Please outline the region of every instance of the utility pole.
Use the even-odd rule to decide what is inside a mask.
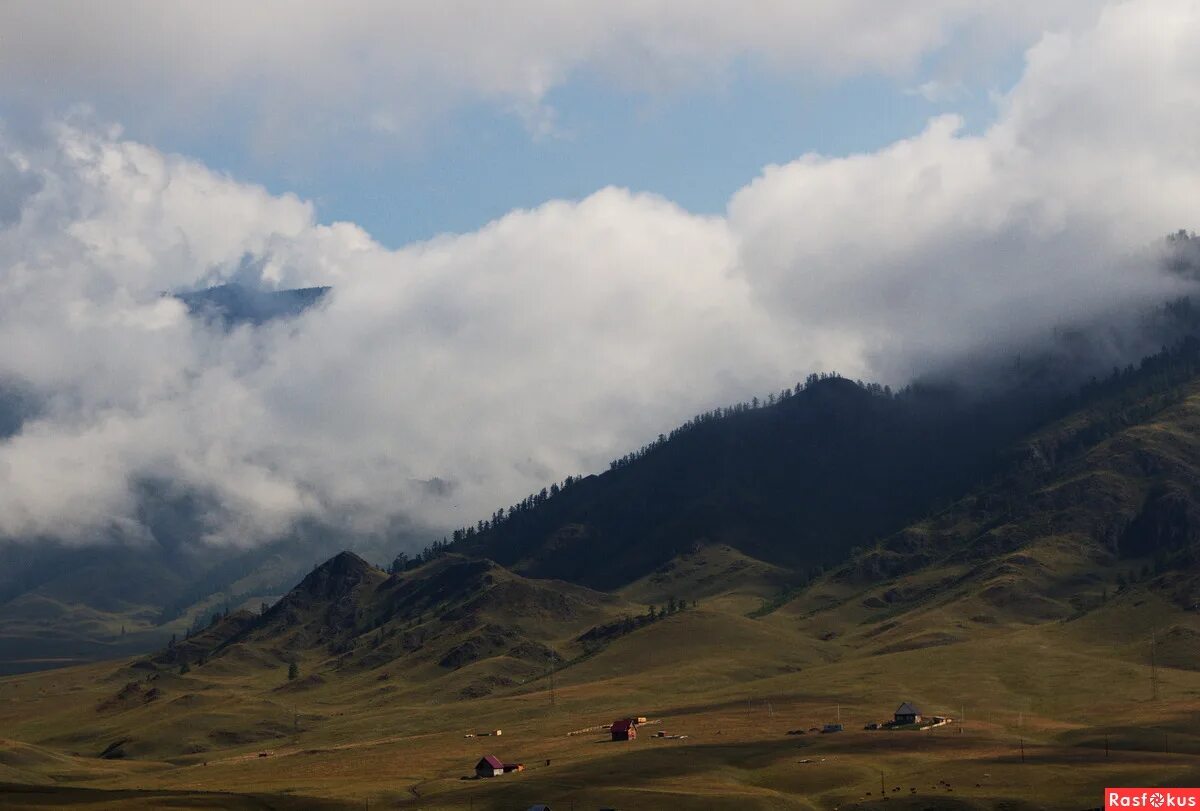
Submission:
[[[965,705],[961,706],[959,734],[961,734],[965,725]]]
[[[886,795],[886,791],[884,778],[884,774],[881,770],[880,775],[880,781],[881,795]]]
[[[1109,756],[1109,736],[1106,732],[1105,737],[1105,757],[1108,758]]]
[[[1159,684],[1157,675],[1156,656],[1156,632],[1152,632],[1151,647],[1151,676],[1153,700],[1159,701]]]
[[[1023,736],[1020,740],[1020,756],[1022,765],[1025,761],[1024,752],[1023,740]]]

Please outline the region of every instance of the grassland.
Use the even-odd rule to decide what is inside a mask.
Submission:
[[[510,809],[546,801],[556,808],[695,809],[1000,808],[1094,808],[1105,785],[1200,784],[1200,661],[1186,646],[1200,622],[1149,591],[1132,588],[1081,618],[1036,624],[1002,622],[958,630],[961,641],[941,637],[959,621],[949,606],[901,616],[906,634],[941,642],[880,653],[878,623],[859,595],[808,595],[832,607],[817,611],[800,599],[759,620],[744,616],[761,595],[731,592],[635,631],[556,673],[553,706],[547,677],[535,677],[476,700],[460,699],[454,687],[505,668],[502,658],[480,661],[435,680],[387,666],[348,672],[316,654],[300,658],[301,678],[289,683],[284,668],[255,646],[235,649],[184,675],[107,662],[0,680],[0,801],[5,807],[34,808],[79,803],[89,807],[383,807],[437,809]],[[957,721],[926,732],[862,731],[865,722],[885,719],[902,699]],[[1158,698],[1153,694],[1148,642],[1152,630],[1174,629],[1185,641],[1173,667],[1158,666]],[[613,744],[602,730],[568,735],[631,713],[658,719],[634,742]],[[526,771],[490,780],[465,779],[485,752],[526,764]],[[786,735],[840,718],[848,730],[839,734]],[[464,737],[469,733],[497,728],[502,737]],[[100,758],[117,743],[125,758]],[[654,739],[659,728],[686,739]],[[881,775],[889,800],[880,800]]]

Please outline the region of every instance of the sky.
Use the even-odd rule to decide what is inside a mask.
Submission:
[[[201,543],[254,544],[314,515],[351,531],[376,531],[399,516],[441,527],[467,523],[567,475],[590,472],[700,411],[783,388],[819,370],[897,384],[988,348],[1019,347],[1056,328],[1188,292],[1187,281],[1158,271],[1161,236],[1197,222],[1200,6],[1187,0],[1120,2],[723,2],[580,2],[518,2],[205,4],[16,2],[0,6],[0,387],[23,419],[0,443],[0,537],[148,541],[137,511],[138,482],[157,480],[214,504]],[[165,291],[195,288],[238,275],[269,289],[330,284],[324,303],[294,320],[226,332],[191,318]]]
[[[415,11],[416,4],[357,4],[359,25],[379,22],[379,31],[361,31],[314,5],[307,24],[272,45],[249,39],[251,27],[303,15],[286,6],[267,4],[263,19],[245,22],[245,41],[227,40],[240,15],[228,3],[213,21],[126,2],[100,12],[66,14],[62,5],[10,8],[8,69],[17,77],[5,98],[8,114],[38,123],[50,112],[85,106],[122,125],[127,137],[199,159],[212,169],[313,201],[320,221],[354,221],[389,248],[442,233],[473,230],[515,208],[534,206],[550,199],[578,199],[609,184],[660,194],[696,213],[721,213],[729,196],[761,168],[812,151],[838,155],[875,148],[917,131],[929,116],[953,110],[977,130],[994,119],[993,95],[1007,89],[1019,74],[1022,47],[1042,22],[1070,19],[1069,15],[1017,9],[1013,31],[987,33],[1008,14],[967,11],[968,4],[932,3],[930,14],[884,15],[859,43],[847,35],[879,12],[880,4],[858,3],[834,13],[763,2],[744,32],[721,32],[726,19],[745,14],[729,3],[702,17],[681,3],[645,4],[561,4],[560,19],[543,20],[550,6],[529,2],[510,5],[511,27],[500,43],[479,43],[487,3],[450,3],[444,15]],[[407,44],[429,30],[448,39],[441,55],[401,55]],[[464,61],[496,66],[502,79],[480,78],[456,64]],[[345,65],[357,48],[379,56],[378,66]],[[329,44],[325,26],[350,28],[340,49]],[[843,48],[814,40],[821,29],[848,41]],[[780,20],[794,31],[778,42],[768,28]],[[862,53],[877,38],[894,38],[891,48]],[[181,52],[164,51],[162,42],[187,37]],[[636,62],[650,67],[646,76],[626,75]],[[67,46],[78,55],[74,64],[60,64]],[[354,87],[352,105],[339,98],[346,86]],[[571,41],[583,42],[584,53],[566,53]],[[161,76],[149,99],[146,76]],[[112,34],[100,43],[90,34],[98,29]]]

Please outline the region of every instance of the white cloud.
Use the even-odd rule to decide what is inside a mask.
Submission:
[[[964,82],[960,80],[950,81],[939,79],[932,79],[904,91],[908,95],[916,95],[921,97],[926,101],[932,104],[939,104],[961,100],[971,96],[971,92]]]
[[[1,142],[0,259],[0,376],[41,394],[45,410],[0,446],[0,533],[62,533],[82,541],[133,521],[132,482],[139,476],[165,477],[213,496],[222,506],[215,535],[250,542],[312,512],[366,528],[403,513],[437,521],[468,521],[568,473],[591,470],[697,411],[783,386],[815,368],[902,382],[907,375],[1000,340],[1013,343],[1064,321],[1171,294],[1180,284],[1136,265],[1135,251],[1166,231],[1196,223],[1198,59],[1188,45],[1200,32],[1194,4],[1163,0],[1112,6],[1091,30],[1043,38],[1029,53],[1028,68],[988,132],[964,136],[954,115],[935,118],[924,131],[878,151],[836,159],[811,156],[767,169],[732,198],[726,217],[697,217],[660,198],[609,188],[585,199],[513,212],[478,231],[387,251],[353,224],[318,225],[309,203],[231,180],[191,162],[80,124],[62,124],[43,146]],[[218,334],[196,322],[159,292],[245,272],[248,259],[269,285],[334,285],[328,304],[294,322]],[[456,483],[447,497],[419,484],[435,477]],[[236,75],[237,58],[216,55],[216,74]]]
[[[370,0],[333,4],[311,0],[271,0],[249,4],[226,0],[197,4],[126,0],[95,4],[51,1],[0,5],[0,91],[23,96],[29,103],[96,103],[101,114],[166,126],[206,127],[232,109],[251,116],[264,149],[322,133],[342,136],[355,129],[414,137],[428,119],[458,105],[483,100],[515,111],[538,132],[554,119],[545,107],[546,94],[578,72],[615,79],[635,89],[651,92],[712,81],[739,59],[782,72],[835,77],[878,72],[907,74],[950,41],[971,41],[970,60],[1027,40],[1045,28],[1087,20],[1098,5],[1092,0],[927,0],[918,6],[884,0],[824,2],[709,0],[577,0],[573,2],[452,0],[429,3]]]
[[[445,503],[432,512],[416,482],[438,477],[459,482],[463,519],[555,476],[603,465],[614,450],[648,438],[701,402],[719,401],[782,376],[769,350],[771,327],[744,332],[753,315],[748,286],[731,274],[734,244],[722,219],[694,217],[662,199],[607,188],[578,203],[555,202],[511,214],[477,232],[388,251],[351,224],[317,225],[309,205],[213,174],[200,165],[86,129],[62,126],[50,147],[16,157],[29,163],[41,189],[24,201],[21,221],[0,233],[0,374],[48,397],[48,410],[0,447],[0,479],[13,483],[0,494],[0,532],[92,532],[131,514],[130,486],[136,475],[166,477],[216,496],[237,529],[269,534],[304,512],[336,513],[375,527],[392,511],[447,518]],[[256,258],[266,281],[281,287],[333,284],[330,302],[299,321],[221,335],[194,321],[161,291],[238,274],[248,255]]]

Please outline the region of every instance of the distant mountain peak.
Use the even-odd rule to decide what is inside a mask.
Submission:
[[[191,315],[229,328],[243,324],[260,325],[272,320],[297,317],[320,301],[330,291],[330,287],[314,287],[267,291],[232,282],[200,290],[171,294],[186,305]]]

